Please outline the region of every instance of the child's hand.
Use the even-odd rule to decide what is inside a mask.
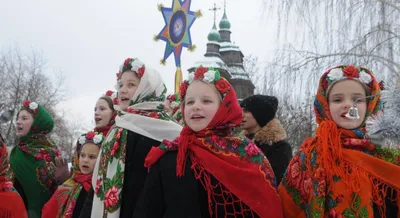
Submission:
[[[55,179],[57,180],[58,184],[62,184],[63,183],[68,179],[71,177],[68,167],[68,163],[66,159],[60,157],[55,159],[55,164],[52,162],[48,163],[48,166],[54,174]]]

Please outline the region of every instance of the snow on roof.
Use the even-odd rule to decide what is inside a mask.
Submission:
[[[232,67],[228,67],[228,70],[232,76],[231,80],[232,79],[237,79],[250,80],[249,74],[241,67],[233,66]]]
[[[219,51],[221,52],[228,51],[240,51],[240,50],[239,46],[236,45],[231,42],[219,42],[220,47]]]
[[[200,66],[206,67],[210,67],[226,69],[227,67],[227,65],[223,62],[221,58],[217,57],[209,57],[205,56],[200,60],[196,62],[194,62],[196,63],[192,66],[196,68]]]

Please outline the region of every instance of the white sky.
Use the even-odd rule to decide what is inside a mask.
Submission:
[[[33,49],[41,52],[47,63],[46,73],[61,72],[66,76],[67,100],[58,107],[68,111],[69,120],[81,120],[87,128],[93,127],[93,109],[96,101],[107,89],[113,89],[115,82],[115,75],[124,59],[128,57],[136,57],[140,59],[146,64],[156,69],[162,74],[169,91],[173,93],[173,87],[175,68],[173,53],[167,61],[167,67],[159,64],[164,54],[165,42],[161,40],[157,42],[153,41],[153,36],[161,31],[164,25],[162,14],[157,10],[157,4],[162,3],[166,7],[171,7],[172,0],[115,0],[111,1],[93,0],[78,1],[74,0],[67,1],[39,0],[32,1],[24,0],[0,0],[0,49],[7,49],[12,46],[17,45],[23,53],[29,54]],[[262,61],[270,58],[277,47],[275,22],[269,21],[262,8],[262,0],[227,0],[227,16],[231,23],[232,41],[239,45],[245,56],[251,54],[258,56]],[[202,10],[203,16],[195,21],[191,29],[192,42],[197,46],[196,52],[191,53],[184,48],[182,52],[182,68],[186,78],[188,68],[198,60],[202,58],[206,50],[207,36],[213,26],[213,12],[208,10],[216,3],[218,7],[223,8],[223,0],[192,0],[191,11]],[[222,16],[223,10],[219,10],[217,14],[217,26]]]

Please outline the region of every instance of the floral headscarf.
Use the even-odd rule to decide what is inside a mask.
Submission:
[[[21,110],[26,110],[33,114],[33,122],[28,134],[19,138],[19,143],[12,151],[10,157],[10,162],[12,171],[16,178],[23,188],[27,201],[27,206],[29,213],[35,213],[35,215],[40,215],[43,206],[51,196],[55,190],[57,186],[53,173],[48,170],[45,163],[54,162],[55,157],[60,157],[60,153],[56,146],[47,138],[47,134],[53,130],[54,124],[53,120],[47,110],[35,102],[25,101],[24,102]]]
[[[208,126],[203,130],[195,132],[185,125],[179,137],[172,142],[166,140],[158,147],[153,147],[146,159],[146,165],[150,166],[158,160],[165,152],[173,150],[178,150],[177,168],[177,176],[184,176],[184,168],[187,153],[190,156],[196,176],[200,180],[208,194],[209,211],[211,215],[214,212],[212,204],[225,207],[226,211],[230,210],[226,208],[232,208],[237,204],[241,204],[242,211],[235,211],[235,216],[248,215],[264,217],[282,217],[282,209],[279,197],[276,192],[276,180],[272,169],[267,159],[257,146],[252,142],[235,131],[234,128],[239,126],[241,122],[241,110],[234,89],[225,79],[221,77],[219,71],[212,68],[199,67],[194,74],[189,77],[189,81],[184,81],[180,88],[181,99],[185,98],[187,88],[193,80],[200,80],[214,85],[222,97],[222,102],[214,117]],[[218,184],[213,184],[209,183],[211,174],[218,180]],[[214,202],[212,199],[219,196],[225,202]],[[216,193],[215,189],[221,189],[221,192]],[[184,114],[185,108],[183,104],[182,113]],[[225,194],[221,197],[221,193]]]
[[[137,74],[140,79],[140,83],[135,93],[130,102],[130,106],[125,110],[120,110],[118,105],[113,106],[119,111],[115,120],[116,124],[110,131],[105,141],[102,146],[94,171],[92,181],[95,185],[95,194],[93,202],[92,217],[97,217],[106,216],[110,218],[119,217],[124,176],[125,162],[125,149],[127,141],[128,130],[141,135],[161,142],[165,139],[172,140],[179,135],[182,127],[174,122],[172,117],[164,110],[163,103],[167,90],[159,73],[153,69],[145,65],[139,59],[128,58],[124,62],[117,74],[117,84],[125,71],[131,71]]]
[[[74,159],[72,177],[59,186],[56,191],[51,198],[46,204],[43,208],[42,213],[42,218],[50,218],[59,217],[68,218],[72,217],[74,212],[77,200],[83,188],[87,193],[91,187],[92,174],[83,174],[79,167],[79,156],[80,152],[85,144],[92,143],[100,147],[104,139],[104,134],[91,131],[80,136],[78,140],[74,154]]]
[[[283,201],[285,217],[344,217],[372,217],[373,212],[371,200],[382,210],[385,206],[386,189],[390,188],[393,192],[400,190],[400,177],[394,178],[387,175],[394,174],[400,175],[400,167],[395,165],[400,161],[398,153],[374,146],[366,137],[365,122],[368,117],[376,114],[383,109],[380,99],[380,89],[379,84],[370,70],[362,67],[352,66],[339,66],[328,70],[322,75],[316,96],[314,106],[318,127],[314,138],[306,139],[292,160],[279,187],[279,193]],[[342,80],[356,80],[365,86],[367,95],[371,96],[367,102],[367,111],[363,122],[360,127],[350,130],[338,127],[332,119],[329,109],[329,105],[327,97],[329,91],[333,85]]]

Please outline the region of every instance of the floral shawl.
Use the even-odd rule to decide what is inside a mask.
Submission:
[[[80,137],[77,143],[76,148],[74,153],[73,170],[71,178],[70,178],[57,188],[57,189],[49,201],[45,205],[42,210],[42,218],[72,218],[78,198],[83,188],[87,192],[89,192],[91,185],[92,174],[83,174],[79,167],[79,159],[80,151],[85,144],[89,143],[93,143],[100,147],[104,138],[103,133],[92,132],[88,132]],[[96,141],[95,137],[100,139]]]
[[[306,139],[290,163],[278,190],[283,202],[285,217],[330,217],[334,218],[345,217],[374,217],[372,202],[379,207],[381,217],[385,217],[385,197],[392,198],[396,192],[399,196],[400,182],[399,151],[393,149],[378,147],[365,138],[365,121],[369,116],[374,115],[382,110],[379,94],[380,90],[379,85],[372,73],[367,69],[361,67],[347,66],[340,66],[329,70],[321,77],[314,105],[318,127],[314,138]],[[365,84],[368,94],[374,97],[367,101],[367,110],[364,122],[359,128],[349,130],[338,127],[331,117],[327,97],[327,91],[334,82],[345,79],[353,79]],[[393,199],[393,203],[399,205],[399,198]]]
[[[12,181],[7,177],[7,174],[10,169],[8,158],[8,154],[6,145],[0,135],[0,217],[23,218],[27,218],[27,213],[22,199],[13,187]]]
[[[92,217],[104,217],[115,218],[119,217],[120,212],[122,189],[124,180],[125,160],[125,152],[127,144],[127,138],[128,130],[144,136],[161,142],[165,139],[171,140],[178,136],[182,128],[181,126],[172,121],[173,119],[164,109],[162,104],[165,99],[166,88],[163,82],[160,74],[156,71],[146,66],[137,59],[127,58],[121,68],[118,75],[118,79],[123,72],[130,70],[136,73],[141,79],[140,83],[133,97],[132,97],[130,106],[124,111],[119,111],[115,121],[115,125],[110,131],[102,147],[94,170],[92,182],[96,184],[95,189],[95,195],[93,200]],[[119,110],[119,108],[116,104],[114,107]]]
[[[36,102],[25,101],[23,105],[23,109],[29,108],[34,114],[34,119],[30,130],[27,135],[20,137],[19,143],[12,151],[10,157],[10,163],[12,171],[15,177],[22,186],[27,202],[28,215],[31,217],[40,217],[42,208],[52,195],[57,186],[54,176],[46,167],[46,163],[53,162],[55,158],[60,156],[60,153],[56,146],[47,138],[47,134],[51,132],[54,126],[54,122],[50,115],[42,106],[35,103]]]
[[[283,217],[281,202],[276,190],[276,182],[274,174],[270,164],[265,156],[259,148],[251,141],[233,130],[240,125],[242,113],[233,87],[223,78],[221,78],[219,72],[211,69],[201,67],[196,70],[194,80],[201,80],[212,83],[224,98],[217,112],[209,125],[205,129],[198,132],[194,132],[187,126],[184,127],[179,137],[172,141],[164,140],[160,147],[153,147],[146,159],[146,166],[150,166],[156,162],[165,152],[173,150],[178,150],[177,168],[177,176],[183,176],[186,154],[188,154],[193,164],[191,167],[195,172],[196,178],[200,180],[208,194],[209,211],[212,215],[215,211],[212,205],[219,206],[223,206],[227,212],[226,216],[236,216],[240,217],[244,215],[255,217],[257,213],[259,217],[274,217],[278,218]],[[189,82],[185,81],[180,87],[181,93],[181,99],[184,99]],[[238,203],[242,209],[239,211],[229,211],[229,208],[233,208]],[[218,184],[211,184],[210,179],[211,175],[218,180]],[[223,202],[215,201],[215,198],[224,199]],[[183,115],[185,109],[183,104],[182,111]],[[208,80],[209,77],[213,79]]]

